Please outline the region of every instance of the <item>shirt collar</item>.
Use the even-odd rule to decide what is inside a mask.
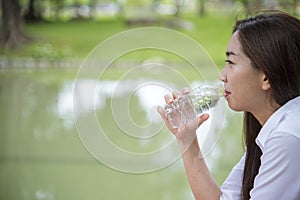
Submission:
[[[287,112],[295,107],[300,105],[300,96],[297,97],[289,101],[272,114],[264,125],[261,129],[256,139],[256,142],[258,146],[262,149],[264,148],[266,140],[270,137],[269,136],[274,128],[283,120],[285,115]]]

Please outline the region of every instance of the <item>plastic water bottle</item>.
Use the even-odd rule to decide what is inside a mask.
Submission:
[[[163,106],[165,112],[168,120],[173,128],[178,128],[181,124],[185,124],[192,120],[197,116],[204,112],[209,110],[214,107],[215,107],[220,98],[224,96],[223,88],[222,84],[204,84],[192,90],[187,94],[185,94],[180,97],[176,99],[171,103]]]

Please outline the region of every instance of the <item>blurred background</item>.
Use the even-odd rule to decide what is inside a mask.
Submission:
[[[130,120],[138,127],[143,127],[140,135],[147,135],[153,122],[149,118],[149,108],[156,103],[163,103],[156,98],[164,98],[162,92],[138,86],[150,82],[162,82],[174,89],[197,84],[202,78],[191,65],[177,55],[156,49],[142,49],[120,56],[97,79],[94,74],[100,72],[98,67],[83,70],[78,74],[81,64],[98,44],[121,32],[144,27],[158,27],[171,29],[186,35],[202,46],[217,70],[221,70],[224,64],[226,46],[235,20],[263,9],[280,9],[298,17],[300,13],[300,2],[296,0],[111,0],[1,0],[0,75],[0,199],[13,200],[45,199],[50,200],[83,199],[87,200],[102,199],[140,199],[147,200],[157,199],[166,200],[193,199],[185,174],[181,158],[171,164],[147,173],[129,173],[106,165],[93,157],[82,142],[74,121],[87,118],[95,115],[110,141],[119,147],[131,152],[150,152],[161,148],[174,138],[158,119],[156,123],[162,127],[151,142],[126,135],[123,129],[116,124],[111,102],[124,104],[130,115]],[[242,113],[233,113],[225,105],[224,123],[220,124],[210,123],[215,126],[214,141],[206,156],[209,168],[219,184],[223,182],[233,166],[243,153],[242,126]],[[76,94],[81,102],[80,112],[74,116],[74,84],[80,87]],[[127,86],[119,93],[110,94],[116,88],[116,84]],[[128,165],[125,158],[104,152],[107,157],[122,160]],[[199,68],[203,74],[214,73],[202,66],[200,61]],[[92,90],[97,83],[103,85],[100,91]],[[186,47],[186,52],[197,58],[197,55]],[[97,99],[91,103],[85,99],[93,98]],[[169,65],[169,68],[161,67],[157,64]]]

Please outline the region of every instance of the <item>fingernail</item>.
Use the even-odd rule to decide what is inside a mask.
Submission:
[[[184,95],[185,93],[189,93],[190,91],[191,90],[187,87],[184,87],[183,90]]]
[[[209,114],[205,113],[201,115],[201,117],[203,120],[207,120],[209,118]]]

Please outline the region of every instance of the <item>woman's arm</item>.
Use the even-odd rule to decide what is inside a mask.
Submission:
[[[203,158],[201,152],[197,139],[196,134],[196,129],[205,121],[209,118],[209,114],[204,114],[196,118],[187,124],[182,125],[178,128],[172,128],[169,123],[162,108],[159,106],[158,110],[165,122],[169,129],[175,136],[179,145],[181,151],[188,180],[194,196],[196,200],[216,200],[220,198],[221,191],[219,187],[216,183],[214,179],[211,175]],[[167,104],[169,99],[165,96]]]
[[[196,200],[206,200],[219,199],[220,197],[221,192],[219,187],[212,176],[211,175],[208,169],[204,159],[202,156],[198,143],[197,138],[195,138],[191,145],[186,150],[182,155],[187,176],[188,180],[194,196]]]

